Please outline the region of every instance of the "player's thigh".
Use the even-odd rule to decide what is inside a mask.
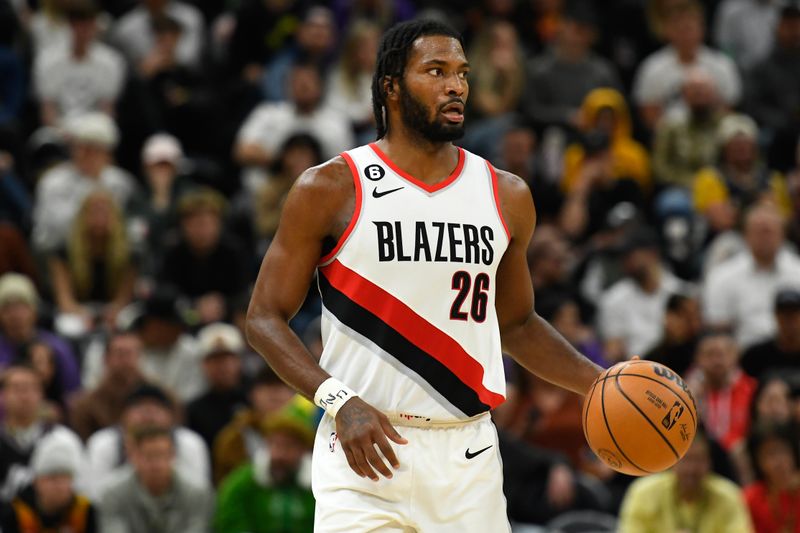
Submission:
[[[408,479],[408,465],[403,463],[402,454],[395,450],[401,458],[401,469],[395,471],[392,479],[381,478],[377,482],[358,476],[350,467],[335,433],[335,426],[328,416],[319,425],[312,457],[312,487],[316,501],[315,516],[315,533],[363,533],[375,531],[400,532],[414,531],[404,524],[404,516],[407,509]]]

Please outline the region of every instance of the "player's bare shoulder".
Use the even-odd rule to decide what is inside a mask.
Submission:
[[[337,156],[321,164],[310,168],[297,177],[284,207],[284,212],[322,237],[329,236],[336,238],[344,231],[355,209],[355,188],[353,176],[347,163],[342,156]]]
[[[495,169],[498,187],[498,193],[502,214],[508,225],[513,238],[518,235],[522,235],[532,232],[536,219],[536,213],[530,188],[522,178],[510,172],[500,169]]]

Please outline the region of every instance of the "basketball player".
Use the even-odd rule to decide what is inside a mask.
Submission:
[[[316,501],[316,531],[349,533],[363,531],[499,532],[509,530],[495,430],[488,413],[505,399],[502,351],[508,352],[527,369],[560,386],[584,395],[601,370],[574,350],[534,312],[532,288],[526,262],[526,249],[536,222],[531,194],[524,181],[451,144],[464,134],[464,108],[468,95],[468,65],[458,33],[434,21],[414,21],[394,26],[382,37],[372,91],[378,141],[349,151],[300,175],[285,204],[279,230],[263,262],[247,314],[247,339],[286,382],[326,411],[316,436],[311,477]],[[302,303],[315,270],[322,297],[324,349],[318,364],[286,324]]]

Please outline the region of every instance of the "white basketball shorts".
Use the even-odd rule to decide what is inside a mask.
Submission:
[[[378,482],[358,476],[350,467],[335,433],[335,423],[329,415],[324,416],[317,431],[312,458],[312,488],[316,500],[315,533],[415,532],[420,533],[501,533],[510,531],[502,485],[502,464],[498,449],[497,431],[487,413],[475,421],[443,427],[414,427],[395,425],[398,431],[409,443],[402,446],[389,441],[401,464],[389,480],[379,474]]]

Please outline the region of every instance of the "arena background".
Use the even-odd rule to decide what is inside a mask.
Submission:
[[[530,184],[539,222],[528,256],[538,311],[581,352],[605,367],[636,355],[665,363],[686,378],[696,396],[705,432],[675,470],[636,481],[609,470],[589,452],[580,426],[581,397],[553,387],[507,361],[508,401],[493,414],[500,433],[509,516],[516,531],[800,531],[800,256],[800,1],[568,0],[334,0],[324,3],[289,0],[0,0],[0,369],[0,527],[4,533],[62,527],[74,532],[310,532],[314,510],[308,469],[309,443],[319,412],[284,386],[243,340],[242,329],[251,286],[274,232],[286,194],[300,172],[356,145],[374,140],[370,87],[378,41],[385,27],[415,17],[437,17],[463,32],[471,70],[465,146]],[[291,325],[313,353],[320,354],[319,296],[313,288]]]

